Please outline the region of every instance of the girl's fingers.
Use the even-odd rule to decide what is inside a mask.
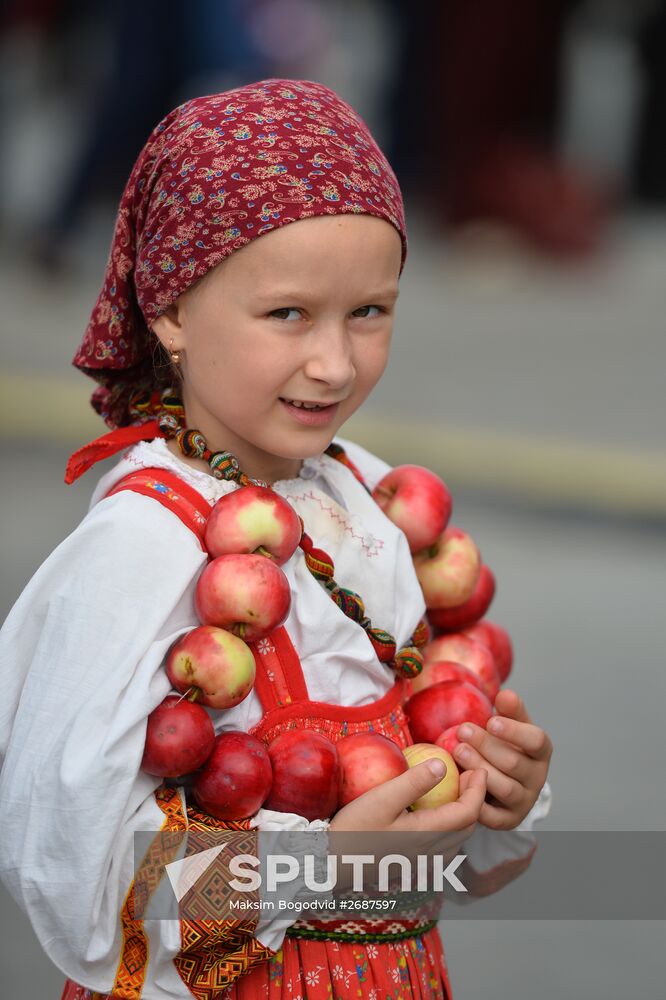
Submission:
[[[510,809],[518,807],[524,802],[526,791],[525,785],[493,765],[473,747],[462,744],[456,750],[467,750],[464,762],[465,768],[485,769],[487,773],[487,792],[504,806]],[[455,756],[459,758],[458,751]]]
[[[519,746],[529,755],[537,759],[544,759],[549,760],[552,753],[552,743],[544,730],[534,725],[524,703],[517,693],[509,689],[503,689],[498,694],[495,701],[495,707],[498,714],[491,720],[488,727],[490,731]]]
[[[485,799],[487,784],[487,774],[482,768],[471,772],[461,785],[462,790],[458,800],[435,808],[416,811],[402,821],[403,828],[417,830],[463,831],[470,834],[478,820]]]
[[[546,732],[542,729],[530,723],[518,722],[510,718],[497,715],[492,717],[488,723],[488,731],[504,740],[517,746],[526,754],[536,760],[549,760],[552,753],[552,744]]]
[[[488,721],[486,730],[472,723],[465,723],[457,728],[458,738],[472,745],[498,767],[520,780],[521,772],[514,773],[511,768],[523,768],[523,777],[526,772],[524,766],[526,757],[539,761],[548,761],[552,753],[552,744],[547,734],[540,728],[530,723],[524,723],[502,716],[494,716]]]
[[[495,700],[495,707],[498,713],[506,716],[521,722],[532,723],[532,719],[527,711],[525,704],[518,694],[510,688],[503,688],[498,693]]]

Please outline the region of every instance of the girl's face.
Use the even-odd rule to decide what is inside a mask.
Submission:
[[[248,475],[271,481],[297,476],[303,458],[323,452],[344,422],[358,409],[380,378],[388,360],[401,257],[401,238],[387,221],[367,215],[337,215],[300,220],[266,234],[231,255],[154,322],[154,331],[166,348],[182,352],[183,397],[188,427],[200,429],[212,450],[230,450]],[[298,403],[318,404],[322,409],[308,412]]]

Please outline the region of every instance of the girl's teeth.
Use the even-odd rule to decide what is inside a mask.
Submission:
[[[292,400],[287,400],[290,404],[300,408],[305,408],[311,410],[320,409],[323,408],[316,404],[314,405],[310,405],[300,402]]]

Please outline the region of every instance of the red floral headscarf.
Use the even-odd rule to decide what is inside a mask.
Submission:
[[[73,364],[100,383],[92,398],[92,404],[112,429],[138,420],[128,409],[129,399],[139,391],[155,389],[157,379],[152,359],[157,343],[149,325],[185,290],[233,252],[271,229],[311,216],[364,212],[385,219],[397,228],[402,240],[404,265],[407,243],[402,197],[396,177],[362,119],[329,88],[314,82],[272,79],[186,102],[168,114],[152,133],[135,163],[121,200],[104,282]]]

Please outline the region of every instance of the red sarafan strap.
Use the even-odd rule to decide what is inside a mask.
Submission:
[[[108,498],[126,489],[154,499],[170,510],[197,536],[202,548],[205,548],[203,540],[206,523],[212,508],[206,499],[196,490],[173,473],[163,468],[156,467],[138,470],[119,480],[106,494]]]
[[[86,444],[71,455],[67,463],[65,475],[65,483],[71,484],[95,464],[142,440],[152,440],[158,437],[165,437],[157,422],[155,420],[142,424],[118,428]]]
[[[251,644],[256,666],[255,690],[265,711],[293,704],[308,701],[309,697],[300,659],[285,628],[281,625],[266,637]]]

